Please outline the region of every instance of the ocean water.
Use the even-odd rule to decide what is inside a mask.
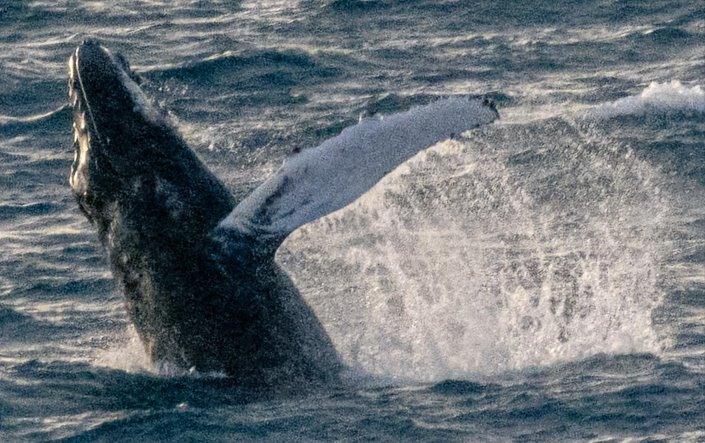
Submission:
[[[531,441],[558,440],[705,440],[705,4],[695,1],[568,1],[564,2],[383,0],[239,1],[46,1],[0,0],[0,423],[0,440],[139,441],[264,439],[275,440],[327,440],[331,439]],[[184,373],[149,364],[131,328],[96,234],[78,210],[67,185],[72,153],[66,60],[85,37],[95,37],[129,59],[155,102],[167,109],[199,156],[242,198],[296,149],[316,146],[366,115],[395,113],[441,97],[482,94],[494,99],[502,117],[491,125],[435,145],[401,165],[352,205],[294,232],[277,255],[323,323],[349,369],[342,384],[323,389],[283,386],[261,391],[244,391],[219,374]]]

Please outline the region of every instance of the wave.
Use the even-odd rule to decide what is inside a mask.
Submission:
[[[15,342],[20,343],[26,343],[31,342],[36,339],[40,339],[48,335],[56,332],[58,328],[47,323],[36,319],[28,314],[21,313],[6,306],[0,305],[0,344],[6,344]]]
[[[600,105],[592,109],[591,114],[598,117],[608,118],[626,115],[638,115],[675,112],[696,112],[701,113],[705,112],[705,91],[700,85],[686,86],[676,79],[670,82],[664,83],[653,82],[637,95],[621,98],[613,102]]]
[[[16,204],[4,204],[0,203],[0,221],[16,217],[39,216],[45,215],[57,210],[57,205],[55,204],[44,202],[37,202],[39,203]]]
[[[175,413],[177,417],[182,417],[181,413],[194,409],[241,405],[273,397],[275,393],[245,390],[233,385],[232,380],[213,378],[156,377],[146,373],[131,373],[115,369],[97,367],[78,361],[44,361],[35,359],[3,367],[3,375],[10,375],[0,381],[0,409],[3,413],[3,419],[9,416],[5,412],[38,420],[23,428],[19,426],[3,428],[0,432],[3,441],[26,440],[50,440],[70,438],[80,441],[105,440],[108,436],[104,433],[112,431],[109,436],[115,440],[114,432],[123,433],[121,426],[127,419],[130,430],[135,424],[128,421],[130,417],[150,416],[146,411],[153,411],[155,415]],[[160,423],[150,427],[150,421],[136,420],[159,434]],[[14,440],[12,430],[17,432]]]
[[[20,117],[8,116],[0,115],[0,134],[7,136],[11,136],[30,131],[50,132],[59,131],[67,132],[66,128],[70,127],[71,109],[69,105],[64,105],[56,109],[42,114]]]
[[[251,49],[240,52],[228,51],[202,59],[178,65],[154,68],[145,72],[147,76],[159,79],[170,78],[206,83],[210,83],[213,79],[225,76],[231,77],[235,75],[242,78],[245,85],[253,84],[258,87],[265,85],[295,85],[300,76],[329,76],[335,73],[334,69],[322,66],[319,60],[312,56],[301,52],[288,50]]]
[[[627,38],[633,42],[639,44],[647,44],[652,43],[658,45],[672,45],[677,44],[682,45],[694,40],[697,36],[683,29],[676,27],[661,27],[632,33],[627,35]]]
[[[328,8],[336,12],[355,12],[360,13],[365,12],[369,12],[390,6],[390,2],[375,0],[334,0],[326,6]]]

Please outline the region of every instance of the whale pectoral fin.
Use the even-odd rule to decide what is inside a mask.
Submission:
[[[314,148],[302,151],[287,159],[279,170],[250,194],[219,224],[219,228],[234,230],[274,249],[296,228],[346,206],[358,198],[398,165],[422,150],[453,135],[494,121],[499,116],[493,104],[487,100],[463,97],[442,100],[401,113],[388,116],[363,119],[359,124],[345,129],[342,133]]]

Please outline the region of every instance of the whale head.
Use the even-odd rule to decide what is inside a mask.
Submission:
[[[80,45],[71,56],[68,63],[69,79],[69,98],[73,111],[73,130],[74,158],[69,177],[69,182],[81,208],[90,221],[100,223],[107,215],[104,210],[124,194],[126,187],[135,185],[135,180],[147,174],[166,180],[190,164],[186,161],[179,164],[177,160],[182,157],[191,157],[191,152],[170,123],[165,113],[152,104],[139,85],[139,79],[131,70],[127,62],[121,55],[112,52],[94,40],[87,40]]]
[[[69,58],[68,66],[70,103],[73,108],[73,142],[75,151],[69,181],[80,208],[90,221],[98,227],[101,236],[114,221],[128,217],[135,219],[141,214],[140,229],[155,229],[144,221],[145,216],[152,217],[154,226],[167,220],[186,229],[197,225],[202,232],[211,227],[231,209],[233,204],[231,195],[200,161],[171,123],[166,113],[153,104],[140,87],[138,78],[121,55],[112,52],[96,41],[88,40],[80,45]]]

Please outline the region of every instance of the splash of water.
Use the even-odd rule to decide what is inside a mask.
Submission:
[[[133,326],[129,326],[124,336],[116,345],[97,353],[92,362],[97,365],[121,370],[132,373],[149,372],[156,372],[155,366],[151,363],[137,334]]]
[[[665,251],[661,219],[671,212],[659,174],[651,165],[637,158],[631,150],[561,118],[528,125],[500,125],[477,132],[470,141],[448,141],[418,155],[393,172],[355,204],[296,232],[278,255],[318,313],[347,363],[366,372],[386,377],[422,380],[457,378],[578,359],[598,353],[659,352],[659,339],[652,324],[651,314],[662,298],[658,278]]]
[[[133,326],[129,326],[117,344],[99,352],[92,360],[93,364],[120,370],[131,373],[148,373],[162,377],[220,378],[226,377],[225,373],[217,371],[207,372],[197,372],[195,368],[185,369],[177,366],[169,362],[152,362],[149,358],[139,337]]]
[[[652,82],[639,94],[622,98],[610,103],[597,106],[593,111],[594,115],[607,118],[623,115],[641,115],[653,112],[671,112],[675,111],[692,112],[705,112],[705,90],[699,85],[690,86],[684,85],[678,80],[665,83]]]

